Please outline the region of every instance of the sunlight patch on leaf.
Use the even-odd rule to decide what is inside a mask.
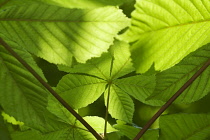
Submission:
[[[113,64],[111,73],[111,77],[113,80],[125,75],[135,70],[132,66],[130,55],[129,46],[127,43],[120,41],[115,41],[114,45],[110,47],[110,51],[113,57]]]
[[[104,52],[106,52],[110,45],[113,44],[114,38],[120,30],[128,26],[129,22],[128,18],[123,15],[122,11],[115,7],[106,7],[86,10],[82,9],[69,9],[53,6],[38,3],[34,2],[30,2],[19,6],[15,6],[7,7],[0,15],[0,32],[12,40],[16,41],[20,45],[25,47],[30,52],[52,63],[56,64],[71,65],[72,61],[72,57],[75,57],[77,61],[83,63],[92,57],[99,57]]]
[[[132,44],[130,48],[131,52],[132,61],[138,73],[142,73],[147,71],[151,66],[154,62],[156,70],[164,70],[171,67],[176,64],[180,61],[187,55],[192,52],[204,45],[210,41],[209,37],[210,33],[210,21],[209,23],[210,15],[209,13],[210,9],[210,1],[206,0],[201,1],[187,0],[182,1],[180,0],[172,0],[168,1],[164,0],[137,0],[136,9],[132,14],[132,24],[127,32],[120,37],[121,39],[126,40]]]

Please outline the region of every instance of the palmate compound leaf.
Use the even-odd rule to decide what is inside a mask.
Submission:
[[[107,53],[103,53],[101,56],[101,57],[91,59],[86,62],[86,64],[82,64],[76,65],[72,68],[67,67],[63,66],[59,66],[60,70],[67,72],[74,73],[83,73],[96,76],[97,77],[105,80],[112,79],[116,79],[133,71],[134,71],[130,58],[129,46],[127,43],[120,41],[116,41],[118,40],[114,41],[114,45],[111,46],[109,52]],[[111,78],[110,75],[110,70],[111,72]],[[112,66],[112,71],[111,69]]]
[[[120,37],[121,39],[126,40],[132,44],[131,48],[130,46],[132,61],[136,70],[140,73],[146,72],[151,66],[154,62],[156,70],[164,70],[174,65],[184,58],[185,56],[199,48],[209,42],[210,42],[209,36],[210,34],[210,1],[208,0],[137,0],[136,9],[132,14],[132,18],[131,22],[132,24],[127,32]]]
[[[48,5],[41,3],[31,1],[21,5],[17,5],[4,8],[0,13],[0,32],[6,36],[10,39],[15,41],[32,53],[47,60],[48,61],[56,64],[71,65],[72,61],[72,57],[75,57],[78,62],[84,62],[92,57],[98,57],[104,52],[106,52],[110,45],[113,44],[114,38],[120,30],[126,27],[129,23],[129,19],[125,17],[121,10],[116,7],[106,7],[94,9],[70,9],[54,6]]]
[[[166,101],[177,91],[185,84],[185,82],[191,78],[193,74],[197,72],[200,67],[209,59],[210,59],[210,44],[207,44],[194,52],[190,54],[179,63],[173,67],[169,69],[159,73],[156,76],[156,82],[157,80],[156,87],[154,91],[154,92],[149,99],[154,99],[159,100]],[[190,103],[192,102],[200,99],[209,93],[210,93],[210,67],[209,67],[183,92],[175,101],[175,103]]]
[[[173,115],[169,115],[161,116],[159,121],[160,125],[160,136],[159,140],[167,140],[172,138],[178,140],[207,140],[207,136],[208,138],[210,135],[210,115],[208,114],[177,114]]]
[[[114,118],[123,120],[130,123],[132,122],[132,120],[134,109],[134,105],[132,99],[128,96],[130,95],[143,102],[153,91],[154,87],[154,84],[148,84],[156,79],[152,78],[144,83],[145,77],[133,76],[133,79],[129,79],[126,82],[126,75],[134,71],[131,63],[129,49],[129,44],[119,41],[115,41],[114,45],[110,49],[108,53],[104,53],[101,57],[97,58],[93,58],[87,61],[87,63],[83,64],[76,65],[72,68],[62,67],[59,68],[70,73],[69,76],[79,76],[85,78],[97,79],[104,82],[105,86],[106,85],[110,84],[111,88],[109,107],[109,112]],[[95,94],[95,100],[105,91],[105,102],[107,102],[108,89],[99,92],[101,93],[97,93],[94,91],[99,89],[90,89],[95,93],[91,93],[89,90],[86,94],[83,89],[79,90],[79,86],[77,92],[75,89],[76,96],[89,99],[91,97]],[[84,104],[82,100],[71,101],[70,97],[73,96],[71,90],[68,90],[72,87],[64,84],[69,80],[61,80],[58,86],[65,85],[65,87],[61,90],[65,91],[63,92],[68,91],[65,98],[67,102],[71,103],[72,102],[77,102],[74,104]],[[129,86],[129,88],[135,87],[135,89],[127,89],[121,88],[126,85],[124,83],[128,82],[126,86],[130,84],[131,85],[132,80],[135,81],[141,80],[138,82],[134,82],[137,83],[133,86]],[[160,101],[158,102],[154,101],[153,104],[159,105]],[[78,80],[74,78],[76,84]],[[144,85],[147,87],[143,90]],[[73,79],[71,86],[74,82]],[[88,103],[90,103],[94,100],[92,98],[92,101]],[[60,93],[59,88],[58,91]],[[62,91],[61,94],[62,96]]]
[[[95,138],[79,121],[75,119],[75,117],[57,101],[54,97],[50,96],[49,95],[47,109],[51,112],[56,116],[58,117],[58,121],[66,124],[65,127],[45,133],[40,133],[39,131],[33,130],[17,131],[11,134],[12,138],[12,140],[29,140],[27,139],[34,140],[95,140]],[[99,133],[103,133],[104,129],[104,124],[105,122],[103,118],[92,116],[88,116],[83,118]],[[107,127],[107,133],[116,131],[114,128],[113,129],[109,123]]]
[[[24,122],[24,124],[30,127],[38,130],[44,132],[50,131],[56,129],[60,129],[58,128],[64,124],[61,123],[57,124],[56,118],[46,109],[47,105],[47,97],[48,93],[40,83],[11,55],[5,50],[3,46],[0,46],[0,104],[6,113],[11,116],[15,117],[16,120]],[[40,76],[44,78],[42,73],[40,69],[36,65],[31,56],[25,49],[12,42],[9,43],[13,48],[26,62],[30,64],[33,68]],[[56,127],[54,126],[56,123]]]
[[[89,132],[84,127],[80,122],[75,120],[76,121],[72,124],[68,124],[68,127],[55,131],[46,134],[42,134],[37,131],[31,130],[30,130],[23,132],[16,132],[12,134],[12,136],[13,140],[28,140],[26,139],[35,140],[95,140],[95,137]],[[88,116],[83,118],[99,133],[103,133],[104,129],[103,127],[105,122],[103,118],[97,117],[92,117]],[[110,124],[108,124],[107,129],[108,134],[110,132],[116,131],[116,129],[112,128]]]
[[[118,131],[119,129],[119,132],[126,136],[130,139],[132,139],[138,134],[141,129],[137,127],[129,125],[126,125],[126,123],[122,121],[120,121],[118,120],[116,125],[114,125],[114,129],[115,127]],[[149,130],[145,133],[141,139],[142,140],[158,140],[159,132],[159,130],[157,129],[151,129]]]

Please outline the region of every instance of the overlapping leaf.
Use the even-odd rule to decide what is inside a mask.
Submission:
[[[84,62],[92,57],[98,57],[109,48],[118,32],[124,28],[129,24],[129,20],[123,15],[122,11],[115,7],[106,7],[86,10],[82,9],[68,9],[60,7],[52,6],[41,3],[31,1],[21,5],[16,5],[5,8],[0,12],[0,33],[17,42],[22,46],[24,46],[27,50],[36,55],[43,58],[52,63],[58,64],[71,65],[72,57],[75,57],[78,62]]]
[[[119,41],[115,41],[115,43],[110,49],[108,53],[104,53],[100,58],[94,58],[90,60],[85,64],[81,64],[77,65],[73,68],[65,68],[65,72],[66,71],[70,72],[69,77],[70,75],[72,80],[70,83],[68,79],[62,79],[57,86],[58,90],[62,97],[62,93],[66,92],[66,97],[63,96],[65,100],[74,106],[79,104],[83,104],[89,102],[90,103],[97,99],[92,97],[93,95],[98,97],[105,91],[105,102],[107,103],[108,92],[108,88],[103,90],[95,86],[94,82],[90,83],[91,90],[85,91],[82,86],[77,88],[74,92],[70,91],[75,89],[71,85],[76,84],[78,80],[72,77],[79,76],[82,84],[82,79],[98,79],[99,81],[103,81],[104,85],[110,86],[109,112],[114,118],[126,121],[131,123],[134,110],[134,106],[133,102],[129,96],[130,95],[143,102],[145,102],[145,99],[151,94],[153,90],[155,85],[154,78],[150,78],[142,76],[134,76],[129,79],[125,75],[130,73],[134,70],[131,63],[130,57],[129,48],[128,44]],[[156,105],[160,105],[161,101],[157,102],[156,101],[152,102],[153,101],[149,102]],[[78,100],[76,101],[72,101],[73,96],[76,96]],[[60,85],[63,85],[63,89],[60,91]],[[84,103],[83,98],[87,99]],[[129,85],[126,89],[123,87]],[[100,92],[98,93],[95,92],[100,90]],[[136,81],[133,84],[132,81]],[[153,84],[148,84],[151,82]],[[82,85],[85,86],[85,84]]]
[[[177,63],[181,60],[187,55],[209,42],[210,28],[210,21],[209,23],[210,15],[210,0],[166,0],[138,0],[135,6],[136,8],[132,15],[132,24],[130,28],[120,39],[127,40],[132,43],[131,50],[131,56],[133,60],[134,65],[138,72],[142,73],[148,70],[154,62],[156,70],[164,70],[172,66]]]
[[[184,139],[185,140],[203,140],[210,136],[210,115],[208,114],[177,114],[173,115],[169,115],[161,116],[160,121],[160,140],[167,140],[172,138],[178,140]]]
[[[1,114],[1,109],[0,111],[0,139],[5,140],[11,140],[11,137],[9,132],[5,124],[5,120],[4,122],[3,118]]]
[[[129,95],[124,92],[118,88],[114,85],[112,85],[110,91],[109,104],[109,112],[112,116],[112,117],[129,122],[130,122],[131,124],[134,111],[134,104],[132,100],[129,96]],[[105,99],[105,104],[107,104],[108,92],[107,90],[104,95]]]
[[[114,125],[114,129],[115,128],[117,129],[121,131],[119,132],[126,136],[130,139],[133,139],[138,133],[141,129],[140,128],[128,125],[126,125],[126,123],[119,121],[118,120],[116,125]],[[145,133],[141,139],[142,140],[157,140],[159,135],[158,131],[159,132],[157,129],[152,129],[154,130],[149,130]]]
[[[210,59],[210,44],[208,44],[194,52],[189,55],[185,58],[179,63],[173,67],[169,69],[157,74],[157,82],[156,87],[153,94],[151,95],[154,96],[150,98],[154,99],[158,99],[163,101],[167,101],[177,90],[183,86],[185,82],[191,78],[194,73],[197,72],[200,67],[206,62]],[[178,103],[189,103],[200,99],[206,95],[210,92],[210,67],[208,67],[182,94],[175,102]]]
[[[43,86],[20,64],[20,63],[1,46],[0,47],[0,104],[3,108],[5,112],[14,117],[19,121],[23,122],[27,125],[35,129],[42,131],[49,131],[53,129],[53,123],[50,112],[46,109],[47,105],[47,93]],[[10,43],[16,47],[12,48],[39,73],[43,77],[42,72],[38,68],[32,58],[30,54],[22,48],[17,45],[18,44]],[[56,126],[59,128],[59,125]]]
[[[88,104],[92,103],[97,99],[101,96],[100,95],[104,92],[106,86],[106,82],[103,80],[96,78],[88,76],[86,76],[67,74],[69,75],[64,76],[57,86],[56,90],[72,107],[76,109],[87,106]]]
[[[69,124],[69,126],[65,128],[55,131],[46,134],[42,134],[38,132],[33,130],[31,132],[30,130],[21,132],[16,132],[12,134],[12,136],[13,140],[23,140],[27,139],[38,140],[36,139],[43,140],[82,140],[95,140],[94,136],[89,132],[85,129],[83,125],[77,121],[76,120],[73,124]],[[84,117],[85,120],[99,133],[103,133],[103,131],[104,119],[97,117]],[[114,128],[113,129],[109,123],[108,126],[107,132],[111,132],[116,131]]]
[[[122,90],[127,93],[131,96],[140,101],[146,104],[152,105],[155,106],[159,106],[163,104],[164,102],[156,99],[152,100],[147,100],[148,97],[152,95],[150,94],[153,93],[156,83],[155,77],[154,75],[148,76],[142,75],[138,75],[136,76],[130,77],[121,79],[116,81],[115,84]]]

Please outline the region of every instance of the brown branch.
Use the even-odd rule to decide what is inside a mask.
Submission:
[[[84,120],[74,109],[69,106],[67,102],[58,95],[51,87],[51,86],[48,85],[34,70],[31,66],[16,53],[1,37],[0,39],[0,44],[4,46],[5,49],[9,52],[24,66],[38,81],[53,95],[65,108],[81,122],[95,137],[98,140],[103,140],[101,136]]]
[[[149,128],[160,115],[175,101],[175,99],[181,95],[187,87],[191,85],[198,76],[202,74],[205,69],[210,65],[210,59],[193,75],[176,93],[159,109],[159,110],[147,123],[142,129],[136,136],[133,140],[139,140],[143,135]]]

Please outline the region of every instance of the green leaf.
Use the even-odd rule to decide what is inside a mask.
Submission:
[[[160,140],[167,140],[172,138],[178,140],[203,140],[210,136],[210,115],[208,114],[176,114],[174,115],[169,115],[161,116],[159,121],[160,123]]]
[[[62,104],[58,102],[53,96],[49,96],[48,99],[48,104],[47,108],[50,112],[56,116],[57,116],[59,121],[62,122],[69,124],[74,124],[74,123],[76,119],[66,108],[61,105]]]
[[[13,140],[24,140],[28,139],[37,140],[75,140],[95,140],[94,136],[87,130],[86,129],[80,122],[75,120],[75,121],[70,124],[65,128],[58,130],[50,132],[51,133],[42,134],[37,131],[31,130],[20,132],[21,131],[13,133],[12,136]],[[98,133],[102,133],[103,131],[104,121],[105,120],[99,117],[93,116],[92,117],[88,116],[89,117],[84,117],[84,118]],[[112,128],[110,124],[108,124],[107,131],[108,132],[110,132],[117,131],[113,128]]]
[[[20,45],[25,47],[29,51],[34,54],[52,63],[59,64],[67,65],[71,65],[72,61],[72,57],[75,57],[77,61],[83,63],[92,57],[98,57],[104,52],[106,52],[110,45],[113,44],[114,38],[120,30],[126,27],[129,23],[129,21],[122,12],[122,11],[115,7],[105,7],[94,9],[85,10],[83,9],[69,9],[53,6],[43,4],[34,2],[29,2],[22,5],[16,6],[10,6],[3,10],[0,14],[0,33],[15,41]]]
[[[0,85],[0,104],[6,113],[16,118],[16,120],[24,122],[28,126],[41,131],[50,131],[51,127],[48,121],[48,117],[52,114],[46,109],[47,103],[47,92],[41,84],[33,77],[31,73],[26,70],[16,59],[12,56],[1,46],[0,47]],[[37,67],[30,54],[24,49],[11,42],[9,43],[16,47],[12,48],[29,64],[34,68],[34,70],[42,76],[43,75],[40,69]]]
[[[141,129],[137,127],[128,125],[125,125],[127,124],[121,121],[117,121],[117,124],[114,125],[114,128],[119,129],[117,130],[121,130],[119,132],[126,136],[130,139],[132,139],[139,133]],[[145,133],[141,139],[142,140],[157,140],[159,135],[159,131],[156,129],[152,129],[154,130],[149,130]]]
[[[116,6],[128,1],[130,0],[78,0],[80,1],[74,0],[61,0],[63,1],[57,0],[38,0],[36,1],[40,1],[55,5],[69,8],[94,8],[110,5]]]
[[[93,58],[87,61],[86,64],[82,64],[76,65],[72,68],[63,66],[59,66],[60,70],[62,70],[66,72],[75,73],[80,73],[92,75],[105,80],[116,79],[133,71],[134,71],[134,69],[131,62],[129,48],[128,49],[129,45],[127,43],[120,41],[114,41],[114,46],[113,44],[110,48],[110,52],[101,54],[101,57],[97,58]],[[111,72],[111,78],[110,75],[110,70]],[[112,70],[111,68],[112,66]]]
[[[102,57],[94,58],[93,58],[89,60],[84,64],[80,64],[76,65],[72,68],[60,65],[58,66],[59,70],[67,72],[74,73],[87,74],[91,76],[95,76],[102,79],[109,79],[110,73],[110,69],[112,58],[111,54],[107,53],[104,53],[100,56]]]
[[[114,85],[112,85],[110,89],[109,106],[109,112],[111,115],[113,117],[117,119],[122,120],[126,122],[131,123],[132,121],[134,110],[134,104],[132,100],[128,94],[127,94],[123,91]],[[105,100],[105,104],[107,104],[108,91],[107,89],[104,95]]]
[[[127,43],[120,41],[115,41],[114,45],[112,47],[111,45],[110,51],[112,55],[113,59],[113,62],[110,63],[114,63],[111,66],[111,79],[113,79],[113,80],[125,75],[135,70],[134,69],[132,66],[131,60],[130,57],[129,45]]]
[[[115,86],[115,81],[119,78],[135,70],[134,69],[130,60],[129,46],[127,43],[119,41],[115,41],[113,46],[110,48],[108,53],[104,53],[101,57],[97,58],[93,58],[86,63],[77,65],[72,68],[65,67],[65,71],[72,73],[76,73],[80,79],[81,80],[75,79],[75,81],[83,81],[82,78],[89,78],[101,81],[104,85],[104,88],[97,92],[96,91],[92,92],[93,89],[101,89],[92,87],[93,83],[90,83],[90,87],[88,93],[84,93],[84,88],[80,86],[74,90],[75,94],[72,94],[72,98],[67,93],[65,97],[61,95],[63,97],[67,100],[69,100],[69,104],[73,106],[78,106],[78,104],[83,103],[84,106],[89,104],[85,104],[89,99],[93,101],[87,103],[91,103],[97,99],[105,90],[105,85],[111,84],[110,101],[109,113],[110,113],[112,117],[123,120],[127,122],[132,122],[132,120],[134,109],[134,105],[132,100],[127,93]],[[68,90],[67,83],[64,83],[61,79],[60,84],[63,84],[64,88],[62,90]],[[107,102],[107,90],[105,96],[105,102]],[[78,85],[72,80],[72,84]],[[73,91],[69,91],[70,94]],[[59,67],[63,70],[64,68]],[[86,94],[85,96],[82,94]],[[59,91],[57,92],[63,92]],[[73,74],[68,74],[71,75]],[[83,100],[84,97],[84,102]]]
[[[83,75],[67,74],[69,75],[65,75],[58,84],[56,90],[60,96],[68,102],[72,107],[76,109],[87,106],[88,104],[92,103],[100,97],[100,96],[104,91],[106,86],[106,82],[103,80],[93,77]]]
[[[192,52],[209,42],[210,27],[210,13],[209,15],[210,7],[210,1],[206,0],[182,0],[172,0],[168,1],[164,0],[137,0],[136,9],[132,14],[132,24],[128,31],[119,38],[126,40],[132,44],[131,49],[131,56],[135,67],[139,73],[143,73],[149,69],[154,62],[155,66],[155,70],[164,70],[171,67],[176,64],[191,52]]]
[[[11,140],[11,138],[8,130],[3,119],[1,112],[1,109],[0,112],[0,139],[3,140]]]
[[[136,99],[146,104],[152,105],[155,106],[159,106],[163,104],[164,102],[156,100],[145,100],[149,97],[150,97],[153,92],[155,88],[156,83],[155,76],[153,75],[149,76],[141,75],[136,75],[138,76],[133,76],[126,78],[119,79],[114,82],[116,85],[118,87],[123,91],[128,94],[135,98]]]
[[[185,58],[179,63],[173,67],[169,69],[159,73],[156,75],[157,83],[154,92],[149,99],[156,99],[164,101],[166,101],[177,91],[184,85],[186,81],[190,79],[200,68],[209,58],[210,60],[210,44],[209,44],[202,47],[189,55]],[[190,103],[200,99],[206,95],[210,92],[210,67],[208,67],[185,91],[181,94],[179,98],[176,99],[175,103]]]
[[[22,132],[20,132],[18,131],[11,134],[12,138],[12,140],[28,140],[26,139],[35,140],[44,140],[42,138],[42,134],[37,131],[33,130],[32,131],[30,130]]]
[[[104,128],[105,120],[102,118],[95,116],[87,116],[83,118],[99,133],[103,133],[104,132]],[[116,131],[118,130],[114,129],[108,122],[107,127],[107,133],[110,133]],[[82,129],[84,127],[79,121],[77,125],[78,127],[79,125]]]

